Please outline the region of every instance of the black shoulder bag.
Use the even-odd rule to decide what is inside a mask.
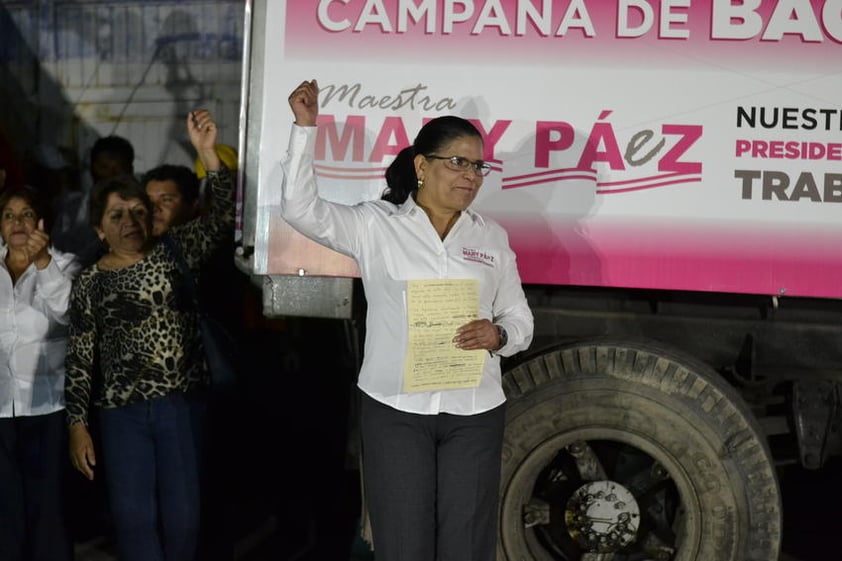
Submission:
[[[199,327],[212,387],[213,390],[223,390],[228,389],[234,385],[236,378],[236,368],[237,346],[235,340],[220,322],[207,314],[201,306],[194,277],[187,264],[180,249],[169,234],[165,234],[162,239],[180,267],[186,286],[184,294],[189,295],[197,314]]]

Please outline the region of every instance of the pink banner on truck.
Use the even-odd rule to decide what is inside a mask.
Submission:
[[[277,204],[278,168],[292,121],[285,97],[303,79],[318,78],[321,89],[320,122],[316,161],[322,195],[345,204],[379,197],[385,187],[382,174],[394,155],[412,140],[424,120],[448,113],[470,118],[484,135],[486,160],[493,165],[474,207],[507,227],[524,282],[828,297],[842,297],[842,259],[836,249],[842,236],[842,72],[842,0],[710,0],[310,0],[267,3],[263,96],[261,159],[272,163],[261,170],[262,206]],[[271,247],[266,273],[344,275],[355,270],[343,256],[321,250],[286,227],[268,224]]]

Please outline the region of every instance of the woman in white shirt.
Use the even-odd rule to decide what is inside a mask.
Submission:
[[[412,146],[403,150],[386,171],[387,191],[382,199],[348,207],[319,198],[312,164],[318,109],[318,87],[315,81],[304,81],[288,98],[295,117],[289,150],[283,164],[285,175],[282,209],[283,218],[307,237],[357,260],[368,304],[364,360],[359,376],[365,493],[372,524],[374,547],[378,561],[489,561],[495,557],[497,505],[505,398],[501,385],[500,358],[528,348],[534,325],[506,233],[499,225],[469,209],[490,167],[483,159],[483,142],[479,131],[468,121],[451,115],[431,120],[421,129]],[[476,376],[454,381],[454,368],[438,365],[434,376],[417,360],[405,367],[413,344],[409,337],[418,324],[407,301],[416,299],[418,287],[432,287],[423,281],[435,281],[451,294],[465,290],[465,300],[478,308],[478,318],[454,328],[452,345],[462,351],[477,351]],[[454,363],[463,363],[462,355],[456,351]]]
[[[2,237],[0,277],[0,522],[0,548],[4,561],[69,561],[72,557],[71,545],[66,531],[63,513],[61,480],[66,466],[66,431],[64,415],[64,363],[67,341],[67,313],[72,279],[79,268],[74,256],[51,249],[44,225],[44,206],[38,193],[30,188],[6,189],[0,197],[0,233]]]

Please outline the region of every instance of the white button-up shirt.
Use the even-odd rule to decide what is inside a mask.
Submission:
[[[73,255],[50,249],[51,260],[48,266],[39,271],[32,263],[14,283],[4,261],[9,249],[3,245],[0,249],[0,418],[41,415],[52,413],[64,409],[64,364],[67,342],[68,310],[72,279],[79,270],[79,264]]]
[[[411,197],[400,206],[380,200],[349,206],[323,200],[318,196],[313,160],[316,127],[293,126],[288,152],[282,164],[285,173],[281,216],[301,233],[317,242],[355,259],[360,270],[368,306],[364,359],[359,376],[358,386],[374,399],[405,412],[431,414],[442,412],[461,415],[481,413],[500,405],[506,399],[501,385],[500,355],[507,356],[527,348],[532,339],[533,319],[523,292],[514,254],[510,249],[505,229],[469,209],[462,213],[445,238],[441,239],[426,214]],[[408,393],[402,391],[404,361],[408,343],[408,328],[406,298],[407,281],[425,279],[475,279],[479,280],[480,302],[479,317],[488,319],[507,329],[508,341],[504,347],[486,356],[479,386],[474,388]]]

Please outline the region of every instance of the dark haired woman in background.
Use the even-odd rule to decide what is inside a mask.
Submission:
[[[495,557],[497,503],[504,418],[500,358],[527,348],[532,338],[533,322],[505,230],[469,208],[491,166],[483,162],[482,136],[468,120],[449,116],[433,119],[422,128],[411,147],[402,150],[386,172],[388,190],[381,200],[346,206],[319,198],[312,164],[318,109],[318,88],[315,81],[303,82],[288,98],[295,117],[285,169],[282,217],[301,233],[322,244],[354,258],[359,265],[368,304],[364,360],[359,377],[365,494],[371,518],[377,561],[489,561]],[[487,350],[478,384],[473,387],[427,391],[406,391],[403,370],[408,344],[407,281],[431,279],[479,281],[479,318],[460,326],[453,335],[453,344],[461,350]]]
[[[4,561],[68,561],[71,557],[71,547],[65,526],[62,499],[66,434],[64,426],[64,361],[67,344],[68,309],[72,279],[80,267],[73,256],[53,249],[44,225],[45,207],[38,192],[30,188],[9,188],[0,197],[0,233],[2,237],[0,276],[0,551]]]

